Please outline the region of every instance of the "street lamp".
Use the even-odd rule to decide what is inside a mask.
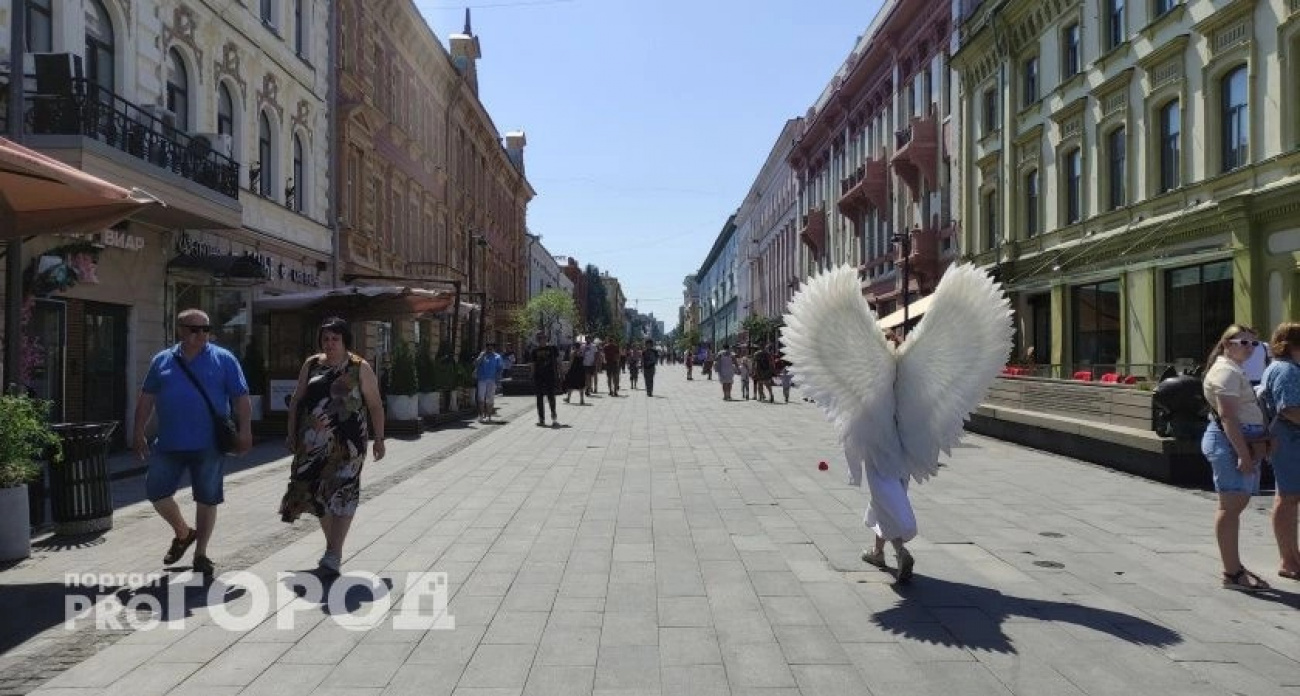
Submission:
[[[909,263],[911,248],[911,239],[910,232],[901,231],[891,234],[891,240],[901,245],[902,253],[902,273],[903,333],[905,336],[908,330],[909,310]]]

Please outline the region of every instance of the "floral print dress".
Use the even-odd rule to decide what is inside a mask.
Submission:
[[[292,522],[306,511],[319,517],[326,515],[353,517],[359,500],[361,471],[365,460],[368,437],[367,410],[361,392],[360,372],[361,358],[350,353],[347,362],[340,366],[330,366],[317,357],[309,367],[307,387],[298,407],[296,443],[288,490],[281,503],[280,512],[283,521]]]

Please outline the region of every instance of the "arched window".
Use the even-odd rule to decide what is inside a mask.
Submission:
[[[293,193],[292,201],[286,201],[293,210],[300,212],[304,210],[305,196],[306,192],[305,183],[304,152],[300,136],[295,134],[293,138],[293,176],[291,184]]]
[[[166,96],[166,106],[176,117],[175,126],[183,130],[189,130],[189,112],[188,75],[182,58],[175,48],[168,50]]]
[[[227,86],[223,83],[218,83],[217,116],[217,133],[228,135],[233,139],[234,131],[234,109],[233,98]]]
[[[259,117],[258,160],[257,167],[260,173],[258,184],[258,193],[269,198],[272,194],[271,182],[273,171],[273,151],[271,137],[271,128],[269,120],[266,114],[262,113]]]
[[[1247,75],[1246,66],[1242,65],[1228,73],[1221,82],[1222,171],[1226,172],[1245,165],[1248,161],[1249,125]]]
[[[53,52],[53,41],[52,0],[26,0],[26,39],[28,52]]]
[[[113,93],[115,85],[115,39],[112,23],[105,7],[100,0],[88,0],[85,4],[86,77],[107,92]]]

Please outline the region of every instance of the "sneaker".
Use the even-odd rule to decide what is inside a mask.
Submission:
[[[330,575],[340,575],[341,559],[340,555],[328,551],[323,554],[318,563],[318,569],[324,573]]]
[[[544,419],[537,421],[537,425],[540,427],[545,427],[546,423]]]

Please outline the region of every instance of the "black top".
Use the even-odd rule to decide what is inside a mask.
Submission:
[[[533,369],[534,381],[545,384],[556,384],[558,372],[558,351],[553,345],[535,347],[533,354]]]
[[[647,348],[642,351],[642,360],[643,368],[647,370],[653,370],[659,361],[659,351],[655,348]]]

